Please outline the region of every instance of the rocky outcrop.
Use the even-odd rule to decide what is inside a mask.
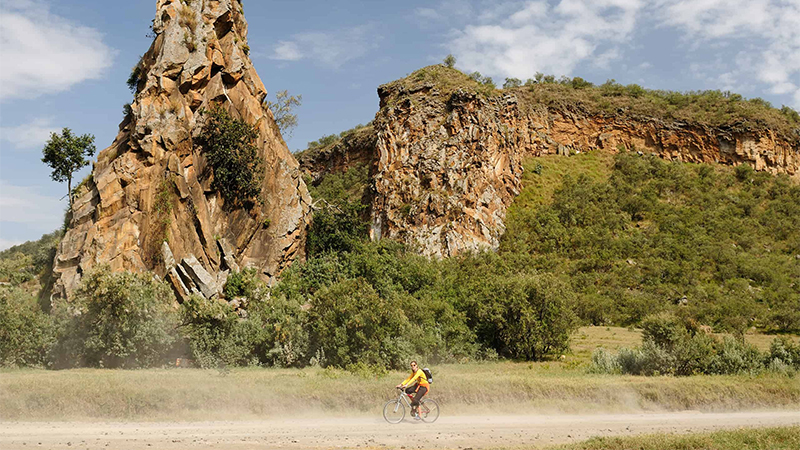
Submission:
[[[335,142],[329,145],[318,148],[312,148],[296,154],[297,159],[304,174],[310,181],[317,183],[325,174],[346,172],[351,168],[363,165],[372,167],[376,153],[376,137],[374,127],[370,124],[365,126],[361,126],[347,133]]]
[[[389,238],[402,240],[425,256],[446,257],[465,252],[497,247],[504,230],[506,210],[521,191],[522,159],[550,154],[569,155],[580,152],[633,150],[685,162],[714,162],[733,165],[750,164],[757,170],[788,174],[800,181],[800,144],[766,127],[710,127],[692,123],[633,116],[622,111],[616,114],[591,113],[532,103],[513,89],[498,91],[480,86],[457,71],[434,66],[420,70],[407,78],[379,87],[380,109],[373,122],[375,142],[373,156],[363,154],[365,147],[339,146],[301,161],[304,170],[318,178],[330,171],[343,171],[350,159],[369,161],[371,165],[371,235],[373,239]],[[431,82],[430,73],[439,77]]]
[[[57,279],[53,294],[66,298],[77,286],[83,273],[98,264],[108,264],[115,271],[153,271],[170,281],[181,297],[195,292],[211,298],[221,290],[219,274],[245,267],[257,268],[265,280],[272,280],[295,259],[302,257],[311,202],[296,162],[283,141],[270,111],[262,105],[267,93],[248,56],[247,27],[240,0],[193,1],[159,0],[153,27],[157,37],[134,71],[135,99],[114,143],[102,152],[76,200],[69,227],[56,256],[54,272]],[[198,139],[205,117],[201,112],[219,103],[232,116],[255,126],[258,132],[257,150],[266,170],[260,194],[263,200],[245,208],[228,204],[212,189],[213,171],[208,165]]]
[[[508,131],[523,119],[514,97],[498,97],[487,100],[474,93],[459,91],[450,96],[441,96],[433,84],[423,84],[411,90],[393,90],[391,86],[383,86],[379,91],[382,107],[375,121],[377,136],[371,235],[373,239],[389,238],[402,240],[421,253],[429,256],[446,257],[465,252],[497,247],[503,231],[506,209],[521,189],[522,156],[518,148],[523,144],[522,136]]]

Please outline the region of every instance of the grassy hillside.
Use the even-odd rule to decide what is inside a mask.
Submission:
[[[550,157],[528,160],[523,192],[509,210],[506,233],[501,246],[501,255],[529,255],[533,269],[557,275],[572,287],[579,300],[576,311],[583,320],[596,324],[634,324],[646,315],[665,309],[684,314],[716,329],[741,332],[751,327],[779,331],[800,330],[800,229],[800,187],[787,177],[754,172],[747,165],[734,168],[669,162],[652,157],[624,154],[613,157],[591,153],[566,158]]]

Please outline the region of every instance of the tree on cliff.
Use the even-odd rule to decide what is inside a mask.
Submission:
[[[43,149],[43,156],[42,161],[52,168],[51,178],[57,182],[68,181],[68,192],[70,211],[73,205],[72,192],[72,177],[75,172],[88,165],[96,150],[94,143],[95,137],[89,133],[81,136],[74,135],[71,129],[63,128],[61,135],[53,133]]]
[[[302,95],[295,96],[291,95],[287,90],[277,92],[275,103],[266,100],[266,106],[270,109],[274,116],[275,121],[278,126],[281,133],[291,136],[293,129],[297,127],[298,123],[297,115],[292,113],[295,107],[301,106],[302,100]]]

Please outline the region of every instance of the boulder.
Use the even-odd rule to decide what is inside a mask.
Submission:
[[[217,297],[220,291],[220,290],[215,277],[205,270],[201,264],[194,255],[191,255],[183,259],[181,265],[204,297],[209,299]]]

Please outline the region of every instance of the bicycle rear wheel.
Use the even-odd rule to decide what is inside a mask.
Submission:
[[[405,413],[405,408],[400,400],[389,400],[385,405],[383,409],[383,416],[387,422],[395,424],[399,423],[403,420]]]
[[[419,413],[421,418],[424,422],[429,423],[435,422],[438,418],[440,413],[439,405],[435,400],[431,399],[424,399],[420,401]]]

